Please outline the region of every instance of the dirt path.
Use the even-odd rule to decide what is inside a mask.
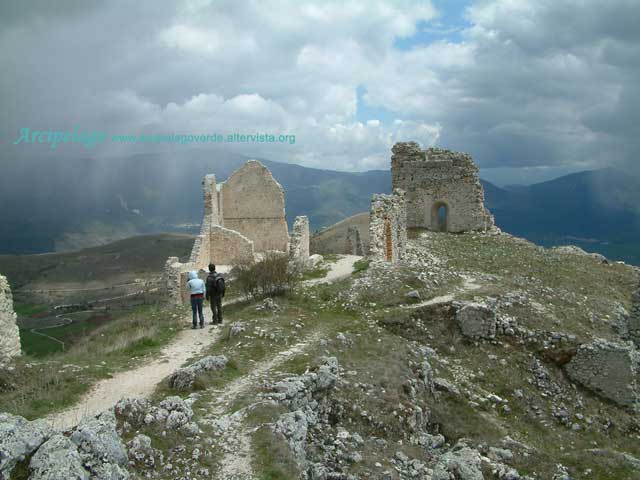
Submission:
[[[337,262],[330,264],[330,269],[326,276],[322,278],[304,281],[305,285],[313,285],[321,283],[330,283],[352,275],[354,264],[359,260],[363,258],[361,256],[353,255],[342,255]]]
[[[154,390],[157,384],[180,367],[190,358],[198,354],[206,347],[216,341],[222,329],[217,328],[212,330],[208,327],[204,329],[182,330],[173,342],[165,347],[153,361],[135,369],[117,373],[113,377],[99,382],[72,407],[63,411],[44,417],[54,428],[69,429],[76,425],[84,416],[94,416],[116,404],[121,398],[130,397],[145,397],[150,395]]]
[[[256,478],[251,466],[252,462],[251,435],[255,430],[245,425],[244,421],[247,413],[256,404],[248,406],[231,414],[225,414],[226,410],[244,393],[255,389],[269,371],[279,366],[290,358],[303,352],[307,346],[320,340],[322,332],[318,331],[302,341],[275,355],[270,359],[256,365],[250,373],[233,381],[222,390],[213,392],[217,395],[207,408],[208,413],[202,421],[211,425],[219,433],[218,440],[215,444],[215,448],[224,453],[220,463],[220,469],[217,473],[216,478],[227,480],[252,480]]]
[[[426,301],[414,304],[407,305],[405,308],[414,309],[437,304],[446,303],[452,302],[455,298],[455,294],[446,294],[448,295],[438,296]],[[459,287],[459,293],[464,293],[480,289],[483,286],[477,283],[476,284],[476,279],[469,275],[462,275],[464,281],[461,287]]]
[[[159,353],[157,358],[137,368],[117,373],[112,378],[100,381],[72,407],[57,413],[44,417],[54,428],[69,429],[78,424],[83,417],[96,415],[113,406],[121,399],[127,397],[146,397],[152,394],[155,388],[161,381],[183,365],[188,359],[200,353],[203,349],[216,341],[220,334],[220,328],[212,331],[208,328],[204,330],[185,330],[180,332],[174,340]],[[353,270],[353,264],[362,257],[347,254],[333,264],[326,277],[311,281],[311,284],[323,282],[332,282],[350,275]],[[269,364],[257,367],[254,372],[242,380],[248,385],[258,376],[274,366],[284,358],[279,355]],[[237,389],[243,389],[243,384],[232,385],[226,395],[237,396]],[[240,300],[236,299],[224,303],[228,306]],[[184,323],[190,323],[190,319]]]

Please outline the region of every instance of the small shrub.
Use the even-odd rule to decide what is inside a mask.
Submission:
[[[281,295],[292,290],[299,283],[301,276],[301,271],[292,263],[290,263],[287,256],[273,252],[268,252],[263,259],[254,263],[245,263],[237,265],[232,269],[231,273],[240,290],[249,297],[254,297],[262,295],[271,296]]]

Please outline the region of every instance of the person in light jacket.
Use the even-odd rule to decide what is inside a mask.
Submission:
[[[199,321],[200,328],[204,328],[203,302],[206,294],[206,287],[204,281],[198,277],[197,271],[191,271],[186,286],[190,294],[193,318],[192,319],[192,329],[196,329],[198,325],[197,320],[199,316]]]

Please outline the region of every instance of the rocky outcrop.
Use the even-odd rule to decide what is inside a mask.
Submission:
[[[602,340],[593,343],[580,346],[575,355],[565,366],[567,373],[571,379],[603,397],[608,399],[619,405],[630,408],[637,409],[640,401],[640,391],[638,387],[638,375],[640,363],[640,356],[636,349],[629,345],[613,343]]]
[[[118,402],[115,407],[115,411],[118,416],[124,420],[125,429],[137,428],[142,425],[158,425],[169,430],[178,430],[189,436],[196,435],[199,431],[198,426],[192,421],[193,415],[191,395],[186,401],[177,396],[170,396],[161,401],[157,406],[153,406],[147,399],[123,399]]]
[[[8,281],[4,276],[0,275],[0,367],[5,364],[12,358],[21,354],[19,330],[16,322],[17,316],[13,308],[13,299],[10,287]]]
[[[294,455],[299,466],[304,470],[317,468],[326,470],[323,465],[313,465],[306,459],[306,450],[309,430],[314,427],[328,422],[329,408],[327,404],[328,395],[339,379],[339,367],[336,357],[330,357],[314,372],[309,372],[299,376],[289,378],[275,383],[272,387],[273,392],[269,393],[267,397],[285,405],[291,411],[279,417],[273,428],[275,432],[284,435]]]
[[[51,438],[41,446],[32,458],[29,465],[32,472],[29,480],[57,480],[61,479],[78,480],[87,480],[90,478],[89,474],[83,467],[83,460],[74,443],[69,439],[61,434],[57,434]]]
[[[497,323],[495,310],[483,303],[466,303],[459,308],[456,314],[456,321],[463,336],[473,339],[491,339],[495,337],[496,333],[496,325]]]
[[[225,368],[228,360],[225,356],[207,356],[187,367],[181,368],[172,374],[169,378],[169,386],[174,389],[181,390],[192,388],[196,378],[206,372]]]
[[[97,417],[84,419],[71,435],[71,440],[77,447],[84,466],[91,474],[91,478],[109,480],[129,479],[129,474],[126,468],[128,463],[127,451],[116,430],[116,418],[113,410],[108,410]]]
[[[632,304],[631,309],[628,315],[627,324],[628,334],[630,339],[634,342],[637,347],[640,347],[640,287],[633,293]]]
[[[449,480],[453,478],[461,480],[484,480],[481,467],[482,463],[481,457],[478,451],[466,446],[458,446],[441,457],[434,469],[432,480]]]
[[[48,439],[54,434],[52,430],[43,420],[38,420],[31,422],[22,417],[13,415],[6,413],[0,413],[0,479],[8,479],[13,469],[17,463],[25,460],[43,444]]]

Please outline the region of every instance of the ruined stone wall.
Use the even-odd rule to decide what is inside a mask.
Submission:
[[[288,251],[288,230],[285,216],[284,191],[280,184],[274,179],[270,171],[258,161],[252,160],[247,162],[235,172],[221,185],[222,211],[222,223],[224,227],[238,232],[254,242],[255,252],[263,252],[271,250]]]
[[[210,252],[211,248],[210,237],[210,230],[212,225],[217,225],[220,219],[215,175],[206,175],[202,182],[203,191],[204,213],[200,234],[196,237],[189,260],[190,263],[200,268],[206,268],[210,261]]]
[[[254,243],[246,237],[238,232],[218,225],[210,226],[210,250],[209,257],[211,262],[218,265],[233,265],[241,263],[252,262],[254,259]]]
[[[407,239],[406,206],[404,192],[396,189],[392,195],[378,194],[374,195],[371,202],[369,231],[370,239],[370,254],[373,258],[395,263],[401,261],[404,257],[406,249]]]
[[[345,241],[345,253],[349,254],[354,255],[362,256],[364,251],[361,239],[360,233],[357,227],[351,225],[347,230]]]
[[[433,148],[423,151],[416,142],[402,142],[394,145],[392,149],[392,187],[404,190],[406,195],[407,223],[408,227],[419,227],[434,230],[441,230],[438,219],[438,209],[443,206],[447,211],[446,224],[442,230],[453,232],[459,232],[471,230],[486,230],[494,226],[493,218],[484,205],[484,192],[479,177],[478,169],[469,155],[448,150]]]
[[[10,287],[8,281],[4,276],[0,275],[0,366],[4,365],[13,357],[20,355],[21,351],[19,331],[17,324],[16,325],[17,316],[13,308],[13,299]]]
[[[581,345],[576,354],[565,367],[568,375],[573,380],[594,391],[600,395],[622,406],[637,409],[640,398],[640,392],[638,384],[638,377],[640,356],[636,349],[631,346],[598,340],[591,344]]]
[[[304,269],[309,266],[310,246],[310,240],[309,221],[307,216],[299,216],[295,219],[290,240],[290,244],[289,257],[291,261],[296,263],[300,269]]]
[[[628,322],[628,330],[629,336],[633,341],[637,347],[640,347],[640,288],[639,286],[633,295],[631,309],[629,313]]]
[[[168,302],[173,305],[179,305],[183,303],[184,299],[184,286],[186,282],[184,275],[188,274],[188,271],[193,270],[193,265],[181,263],[177,257],[169,257],[166,261],[163,274]]]

